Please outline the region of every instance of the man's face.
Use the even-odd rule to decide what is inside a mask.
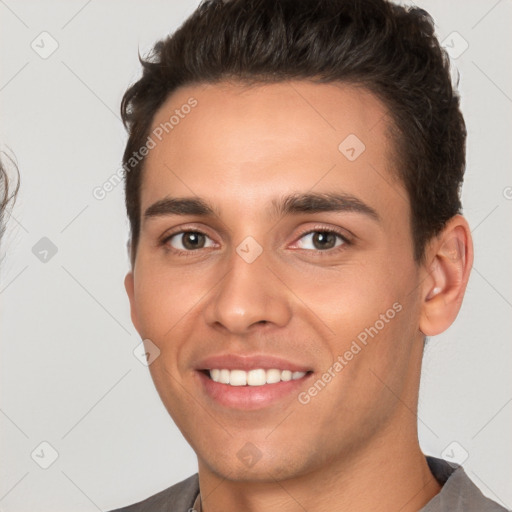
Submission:
[[[149,154],[146,161],[141,194],[141,230],[133,273],[126,278],[134,323],[142,338],[161,351],[149,368],[164,405],[197,454],[200,466],[233,480],[283,478],[301,475],[371,449],[416,421],[414,414],[422,349],[422,336],[418,329],[420,269],[414,261],[408,197],[392,166],[393,146],[385,134],[389,121],[385,107],[369,92],[349,86],[315,84],[300,81],[247,88],[225,84],[186,87],[173,94],[155,116],[153,129],[168,121],[178,108],[183,116]],[[184,198],[206,202],[214,212],[208,213],[189,203],[179,208],[167,200]],[[316,201],[306,198],[282,204],[283,197],[315,194]],[[325,201],[327,195],[339,195],[336,209]],[[198,106],[181,109],[193,96]],[[241,385],[247,377],[251,383],[264,385]]]

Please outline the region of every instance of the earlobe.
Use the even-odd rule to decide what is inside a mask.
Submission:
[[[125,277],[124,281],[125,289],[127,293],[129,299],[130,305],[130,309],[132,322],[136,330],[140,333],[137,316],[136,307],[134,287],[134,278],[133,273],[131,270]]]
[[[466,220],[461,215],[457,215],[450,220],[442,232],[431,244],[428,250],[427,261],[431,262],[426,266],[427,276],[423,281],[422,294],[422,309],[420,321],[420,331],[427,336],[436,335],[446,330],[454,321],[460,309],[468,280],[473,260],[473,249],[470,231]]]

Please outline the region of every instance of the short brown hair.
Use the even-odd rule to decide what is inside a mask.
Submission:
[[[460,193],[465,167],[466,128],[459,106],[459,96],[452,85],[449,58],[434,35],[434,23],[428,12],[416,7],[403,7],[384,0],[205,0],[176,32],[156,44],[146,60],[141,59],[144,75],[126,91],[122,101],[121,114],[129,136],[123,160],[125,170],[131,155],[144,145],[156,112],[177,88],[186,85],[233,80],[250,83],[263,83],[302,79],[321,83],[342,82],[361,85],[377,96],[386,106],[393,121],[397,159],[400,163],[397,171],[408,193],[411,209],[411,227],[416,261],[422,259],[426,242],[441,231],[447,221],[461,210]],[[126,206],[131,228],[132,262],[135,258],[140,228],[140,192],[144,162],[143,158],[125,177]]]

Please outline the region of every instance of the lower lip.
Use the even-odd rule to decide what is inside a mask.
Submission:
[[[308,373],[303,377],[299,379],[258,386],[233,386],[216,382],[200,371],[196,371],[201,383],[203,389],[209,397],[221,405],[230,408],[249,410],[261,409],[270,405],[286,397],[294,394],[298,395],[300,389],[312,374]]]

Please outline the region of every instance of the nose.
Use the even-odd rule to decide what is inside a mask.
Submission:
[[[278,278],[278,273],[274,269],[270,270],[269,263],[264,251],[255,261],[248,263],[237,252],[233,251],[224,275],[214,292],[209,296],[209,300],[205,308],[205,314],[208,325],[218,329],[222,329],[232,334],[241,335],[248,334],[264,325],[270,324],[274,327],[283,327],[290,321],[291,315],[290,293],[283,281]]]

